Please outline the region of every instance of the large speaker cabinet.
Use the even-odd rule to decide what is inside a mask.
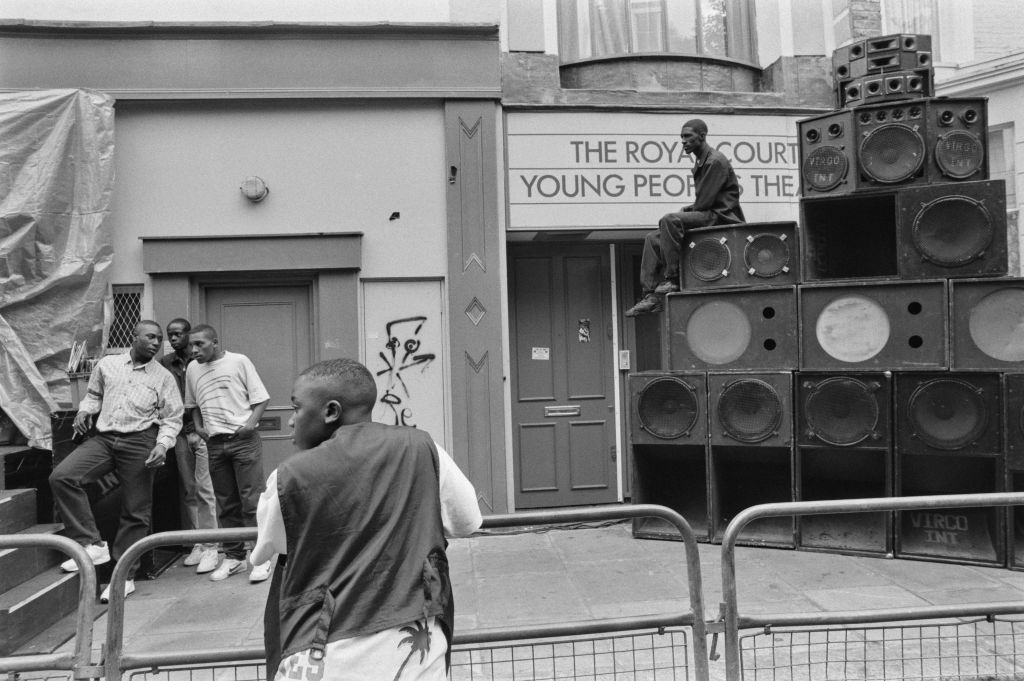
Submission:
[[[715,540],[721,539],[728,522],[743,509],[759,503],[784,502],[793,500],[793,405],[791,372],[708,374],[710,422],[710,459],[711,517]],[[794,543],[794,520],[790,517],[760,519],[748,525],[739,535],[738,542],[744,544],[792,547]]]
[[[955,281],[950,281],[951,366],[957,369],[983,369],[1013,371],[1021,369],[1024,358],[1024,278],[997,278]]]
[[[1007,508],[1008,565],[1012,570],[1024,570],[1024,504]],[[1024,471],[1013,470],[1007,472],[1007,490],[1011,492],[1024,492]]]
[[[630,396],[630,425],[633,473],[632,502],[664,505],[682,514],[700,539],[709,539],[709,521],[707,461],[707,377],[704,373],[652,372],[633,373],[629,378]],[[632,525],[634,536],[640,538],[682,540],[676,528],[658,518],[636,518]]]
[[[1003,390],[1001,374],[976,372],[935,372],[923,373],[911,372],[899,374],[896,379],[896,402],[897,450],[906,455],[921,455],[980,456],[1003,457]]]
[[[669,294],[666,299],[663,355],[670,370],[728,371],[789,370],[797,364],[797,312],[795,286],[752,289],[723,289],[699,293]]]
[[[924,184],[989,179],[987,144],[987,99],[973,98],[926,98],[866,105],[813,117],[798,122],[798,139],[801,163],[801,191],[804,198],[887,188],[898,185]]]
[[[1000,566],[1005,564],[1004,508],[977,507],[934,509],[896,512],[896,556],[903,558],[921,558],[926,560]],[[1005,483],[1001,461],[994,457],[976,457],[949,455],[921,456],[900,453],[897,458],[896,479],[898,496],[992,493],[1002,491]]]
[[[799,372],[796,377],[797,455],[797,500],[815,501],[858,498],[886,497],[892,494],[891,424],[892,378],[889,372],[840,374]],[[861,554],[885,555],[892,551],[891,527],[892,513],[883,512],[801,516],[799,520],[799,548]]]
[[[800,281],[799,256],[795,222],[768,222],[698,228],[687,232],[687,246],[683,249],[682,286],[684,290],[738,286],[793,285]]]
[[[1011,373],[1004,376],[1005,394],[1005,414],[1006,464],[1008,469],[1012,471],[1024,471],[1024,373]]]
[[[1000,180],[954,183],[897,188],[887,192],[805,200],[801,202],[803,275],[806,282],[858,278],[960,278],[1004,275],[1007,271],[1005,182]]]
[[[946,316],[947,301],[945,280],[912,282],[829,284],[805,284],[798,288],[801,322],[801,370],[876,370],[942,369],[947,367]]]

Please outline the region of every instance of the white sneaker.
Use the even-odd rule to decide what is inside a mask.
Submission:
[[[101,542],[98,544],[93,544],[85,545],[84,548],[92,561],[93,565],[100,565],[110,561],[110,555],[106,542]],[[68,559],[61,564],[61,569],[66,572],[77,572],[79,569],[77,563],[72,559]]]
[[[218,550],[214,548],[202,550],[201,555],[196,570],[196,574],[202,574],[214,571],[218,565],[219,557]]]
[[[184,559],[183,564],[185,566],[190,566],[197,565],[200,561],[204,550],[200,544],[196,544],[188,556]]]
[[[221,581],[232,575],[244,572],[246,568],[246,561],[235,559],[225,557],[219,566],[210,574],[209,579],[212,581]]]
[[[134,580],[126,580],[125,585],[125,591],[124,595],[126,599],[130,595],[135,592],[135,585]],[[109,583],[103,590],[100,597],[101,603],[109,603],[110,591],[111,591]]]
[[[249,581],[255,583],[264,581],[270,577],[272,569],[272,561],[269,560],[253,567],[249,576]]]

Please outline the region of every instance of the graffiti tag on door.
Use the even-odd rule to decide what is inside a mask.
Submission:
[[[427,320],[427,316],[415,316],[392,320],[386,324],[386,338],[385,349],[378,353],[385,367],[376,372],[376,376],[386,376],[383,394],[379,398],[379,402],[386,407],[387,422],[396,425],[415,426],[412,406],[414,398],[404,377],[413,371],[424,373],[436,357],[434,353],[422,352],[420,334]]]

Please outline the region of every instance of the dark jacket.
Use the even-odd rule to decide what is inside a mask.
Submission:
[[[339,428],[331,438],[319,446],[289,458],[278,468],[278,493],[287,536],[287,560],[268,597],[266,620],[279,620],[280,632],[266,631],[268,653],[278,659],[306,649],[322,650],[329,641],[370,634],[437,615],[450,644],[453,620],[453,604],[440,507],[438,455],[430,436],[420,429],[364,423]],[[268,659],[268,670],[276,669],[276,661]]]

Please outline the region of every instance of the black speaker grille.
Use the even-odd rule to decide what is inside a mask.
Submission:
[[[874,388],[857,379],[846,377],[831,377],[820,382],[808,391],[804,406],[804,416],[811,434],[826,443],[836,446],[849,446],[857,444],[875,433],[880,414],[878,404],[873,395]]]
[[[909,401],[908,411],[912,434],[933,447],[945,450],[956,450],[976,441],[984,432],[988,423],[987,409],[980,390],[968,382],[960,379],[935,379],[924,382],[913,391]]]
[[[738,441],[746,443],[757,443],[767,439],[778,432],[783,416],[783,403],[777,391],[768,383],[759,379],[738,379],[724,387],[718,401],[718,419],[726,435]]]
[[[912,228],[912,237],[915,248],[928,261],[943,266],[960,266],[976,260],[984,254],[994,238],[994,222],[990,213],[982,203],[967,197],[954,195],[942,197],[926,204],[915,217]]]
[[[833,146],[823,146],[815,149],[808,154],[802,163],[802,171],[805,182],[810,188],[819,191],[828,191],[833,189],[845,179],[849,168],[849,162],[846,155],[840,148]]]
[[[759,277],[768,278],[774,277],[788,270],[790,259],[790,250],[784,235],[766,233],[749,237],[744,250],[744,262],[750,275]]]
[[[935,149],[935,159],[944,175],[956,179],[965,179],[973,175],[982,169],[984,161],[984,144],[975,134],[962,130],[956,130],[939,136]]]
[[[654,379],[641,390],[637,403],[637,411],[641,428],[656,437],[669,440],[685,436],[693,429],[699,416],[699,407],[695,389],[684,381],[673,377]]]
[[[715,281],[727,275],[731,264],[732,254],[727,242],[723,238],[705,237],[691,242],[687,262],[692,273],[701,281]]]
[[[900,124],[887,124],[879,127],[866,134],[861,144],[859,157],[861,169],[866,176],[875,181],[885,183],[898,183],[908,180],[916,174],[922,166],[925,154],[925,144],[921,135],[909,126]]]

